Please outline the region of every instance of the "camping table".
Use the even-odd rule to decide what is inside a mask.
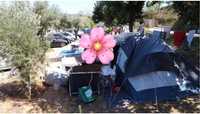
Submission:
[[[78,88],[80,88],[82,86],[88,86],[90,83],[92,88],[94,88],[98,90],[96,91],[94,91],[94,89],[93,90],[95,94],[97,92],[99,95],[100,93],[99,83],[100,75],[100,71],[101,65],[99,64],[92,64],[90,65],[84,64],[80,66],[74,66],[69,74],[69,80],[68,78],[69,84],[69,92],[70,96],[76,94],[78,94]]]

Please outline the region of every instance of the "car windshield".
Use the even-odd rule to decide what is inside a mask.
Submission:
[[[57,38],[62,38],[67,39],[65,35],[61,34],[54,34],[54,37]]]
[[[66,36],[69,36],[71,34],[66,33],[62,33]]]

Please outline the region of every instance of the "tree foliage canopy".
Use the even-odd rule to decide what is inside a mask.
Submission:
[[[167,2],[169,6],[167,7],[170,7],[174,9],[174,10],[178,15],[178,19],[174,26],[174,29],[180,30],[184,30],[195,29],[199,28],[199,23],[200,25],[199,20],[200,22],[199,18],[199,14],[200,2],[198,1],[169,1]],[[147,5],[149,7],[156,4],[161,4],[164,2],[158,1],[154,1],[152,2],[148,2]]]
[[[179,22],[176,23],[175,29],[183,29],[183,28],[187,30],[188,29],[198,29],[200,25],[199,20],[200,22],[199,18],[200,12],[199,13],[200,9],[200,2],[198,1],[174,1],[172,5],[173,9],[174,7],[175,12],[177,12],[179,16]]]
[[[102,21],[105,22],[106,25],[118,25],[129,24],[129,28],[131,32],[132,30],[133,24],[136,19],[141,19],[142,15],[142,11],[144,4],[144,2],[142,1],[98,1],[95,5],[92,18],[93,19],[95,23]]]
[[[50,28],[59,28],[60,26],[60,19],[62,15],[61,14],[59,10],[56,6],[52,6],[50,7],[47,1],[36,1],[35,3],[34,1],[34,5],[33,9],[34,13],[38,15],[40,18],[40,28],[38,32],[38,36],[39,34],[42,38],[45,35],[49,27]]]
[[[72,26],[71,22],[69,20],[68,22],[67,14],[63,14],[61,18],[60,17],[60,22],[59,27],[56,27],[63,30],[67,28],[71,28]]]

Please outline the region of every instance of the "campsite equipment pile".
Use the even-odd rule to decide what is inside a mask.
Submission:
[[[187,96],[198,94],[200,93],[199,84],[200,77],[199,74],[200,73],[199,69],[192,64],[180,54],[176,53],[174,48],[166,44],[162,36],[161,32],[154,31],[152,35],[148,36],[144,36],[133,33],[123,33],[116,37],[117,45],[114,50],[115,57],[111,64],[113,74],[112,74],[114,78],[110,81],[114,81],[114,85],[120,86],[120,91],[110,97],[111,103],[115,103],[115,101],[125,98],[127,98],[134,102],[142,103],[145,102],[154,102],[176,100],[183,98]],[[69,91],[70,95],[76,94],[80,94],[86,103],[93,100],[93,98],[90,99],[86,94],[82,94],[89,91],[89,96],[91,96],[90,86],[93,93],[99,93],[99,85],[98,85],[104,74],[104,71],[108,72],[109,67],[102,70],[102,65],[97,63],[89,65],[83,63],[80,57],[81,51],[66,51],[62,51],[63,57],[62,55],[61,63],[62,63],[66,78],[69,82]],[[105,91],[105,94],[108,94],[113,91],[110,89],[109,91]]]

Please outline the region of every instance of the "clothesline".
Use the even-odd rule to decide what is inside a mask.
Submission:
[[[170,30],[172,28],[170,27],[160,27],[162,28],[158,27],[153,27],[155,28],[149,28],[149,31],[153,32],[154,31],[166,31],[164,32],[168,31],[169,32],[170,31],[170,35],[173,35],[174,33],[175,32]],[[200,34],[195,33],[194,36],[195,37],[200,37]],[[186,33],[186,36],[188,36],[188,33]]]

